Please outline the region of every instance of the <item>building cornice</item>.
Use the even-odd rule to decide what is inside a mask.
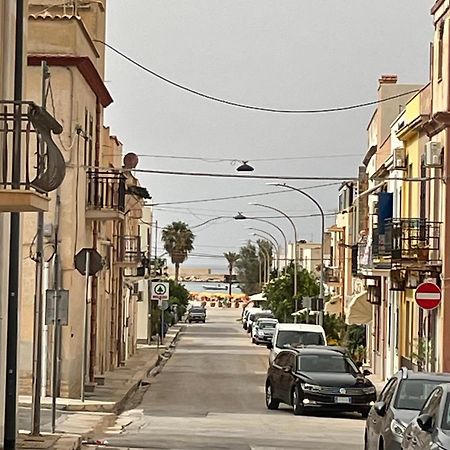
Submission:
[[[445,3],[445,0],[437,0],[431,9],[431,14],[434,15],[439,8]]]
[[[77,68],[99,100],[101,104],[105,108],[111,104],[113,100],[94,64],[92,62],[89,57],[85,56],[64,55],[46,54],[30,54],[28,57],[28,66],[41,66],[42,61],[46,61],[49,66],[73,66]]]

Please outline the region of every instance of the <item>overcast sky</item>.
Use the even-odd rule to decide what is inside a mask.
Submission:
[[[214,96],[242,103],[286,109],[309,109],[347,105],[375,99],[378,78],[382,74],[397,74],[401,83],[425,83],[428,79],[428,50],[432,35],[430,10],[433,0],[171,0],[108,0],[108,42],[149,68],[175,81]],[[367,147],[366,126],[374,108],[366,108],[348,112],[306,116],[250,111],[212,102],[184,92],[153,77],[108,51],[106,81],[114,100],[106,114],[106,122],[124,144],[124,151],[147,155],[168,155],[246,159],[256,168],[254,175],[302,175],[354,177]],[[175,220],[183,220],[192,227],[216,216],[233,217],[239,210],[248,215],[271,215],[270,211],[248,205],[251,200],[278,207],[290,215],[315,214],[314,205],[295,192],[286,192],[261,197],[179,205],[166,205],[153,208],[155,217],[162,226]],[[155,203],[170,202],[274,191],[261,180],[247,180],[182,177],[146,174],[138,177],[149,190]],[[223,219],[195,229],[195,254],[220,255],[225,251],[236,250],[250,235],[246,227],[262,228],[278,236],[276,230],[255,221],[237,221]],[[229,162],[206,162],[140,157],[139,168],[170,170],[234,173],[236,167]],[[316,218],[295,218],[300,238],[320,240],[320,219]],[[311,190],[327,212],[334,211],[337,205],[337,185]],[[224,258],[197,257],[190,258],[186,264],[214,268],[225,268]],[[273,219],[292,237],[292,230],[286,219]],[[302,187],[321,183],[295,181],[295,186]],[[259,158],[279,158],[278,161],[251,161]],[[282,159],[301,156],[314,158],[299,160]]]

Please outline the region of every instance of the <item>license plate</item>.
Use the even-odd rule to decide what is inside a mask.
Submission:
[[[335,397],[335,403],[344,404],[350,404],[351,402],[351,398],[349,397]]]

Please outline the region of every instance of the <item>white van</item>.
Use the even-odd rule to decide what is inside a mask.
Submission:
[[[275,328],[272,342],[266,345],[270,349],[269,362],[271,364],[280,351],[291,346],[306,345],[327,345],[326,335],[323,327],[319,325],[307,324],[283,323],[278,323]]]

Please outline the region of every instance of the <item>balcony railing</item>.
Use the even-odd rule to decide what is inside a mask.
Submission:
[[[118,238],[119,245],[118,246],[118,256],[117,260],[119,264],[126,265],[137,265],[142,262],[143,256],[144,256],[141,251],[141,240],[140,236],[131,236],[125,235]]]
[[[386,249],[390,251],[392,267],[410,267],[419,269],[423,267],[436,266],[441,265],[440,244],[440,223],[431,221],[421,218],[400,218],[386,221],[386,236],[390,246]]]
[[[335,268],[327,267],[325,270],[325,283],[328,285],[340,285],[342,282],[342,272],[340,268]]]
[[[38,211],[47,210],[48,200],[42,194],[49,193],[61,185],[65,176],[65,161],[59,149],[53,140],[52,135],[59,134],[63,131],[62,127],[48,112],[31,102],[19,102],[0,100],[0,211]]]
[[[125,210],[125,177],[120,173],[116,171],[103,171],[89,170],[87,173],[87,208],[86,217],[95,220],[111,220],[123,218]]]

